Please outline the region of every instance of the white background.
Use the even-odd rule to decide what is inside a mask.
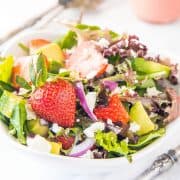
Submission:
[[[107,1],[99,7],[96,11],[85,13],[83,20],[84,23],[88,23],[92,24],[101,25],[104,27],[108,27],[117,31],[122,32],[127,32],[139,35],[142,40],[154,50],[158,53],[163,52],[167,52],[177,56],[178,56],[180,60],[180,21],[175,22],[171,24],[165,25],[154,25],[145,23],[137,19],[133,14],[126,0],[110,0],[112,1]],[[55,4],[56,0],[5,0],[7,1],[0,0],[0,37],[6,34],[7,32],[20,25],[27,20],[47,9],[51,5]],[[36,164],[30,160],[28,160],[23,156],[17,156],[16,151],[10,149],[9,145],[1,143],[1,137],[0,139],[0,180],[8,180],[12,179],[17,180],[27,179],[27,180],[31,179],[31,166],[36,166]],[[178,171],[180,168],[180,163],[171,170],[158,179],[169,180],[176,180],[180,179],[180,172]],[[27,162],[29,165],[29,175],[26,167]],[[54,30],[54,26],[51,25],[50,29]],[[36,180],[43,179],[43,177],[39,178]],[[38,173],[38,166],[37,171],[33,173]]]

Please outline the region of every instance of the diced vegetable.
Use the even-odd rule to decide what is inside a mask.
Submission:
[[[12,56],[7,56],[9,57],[3,58],[0,60],[0,80],[5,82],[9,82],[9,81],[11,77],[12,69],[14,61]]]
[[[38,119],[34,120],[28,120],[27,123],[27,127],[29,131],[30,132],[34,134],[38,134],[42,136],[47,136],[48,134],[49,129],[47,125],[42,125],[40,124],[40,120]]]
[[[49,142],[51,146],[51,153],[54,154],[59,155],[60,153],[61,148],[62,150],[62,145],[59,143],[53,142]]]
[[[162,64],[151,61],[146,60],[143,58],[136,58],[132,60],[132,66],[135,71],[147,74],[157,73],[158,72],[162,72],[162,71],[166,73],[166,77],[168,77],[170,72],[170,67],[163,65]]]
[[[150,132],[154,130],[155,128],[155,124],[152,122],[144,108],[141,102],[139,101],[137,101],[132,107],[130,110],[130,115],[131,121],[133,121],[139,125],[140,126],[140,130],[136,133],[139,135],[142,135]]]

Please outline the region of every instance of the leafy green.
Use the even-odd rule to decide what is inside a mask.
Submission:
[[[24,44],[20,42],[19,44],[18,42],[18,46],[26,53],[29,54],[30,50],[29,47]]]
[[[140,137],[137,143],[135,144],[130,144],[127,146],[131,149],[138,150],[144,147],[149,144],[154,140],[164,135],[165,134],[165,130],[166,129],[162,128],[161,129],[154,131],[146,135]]]
[[[44,55],[40,53],[38,56],[37,62],[36,63],[34,67],[33,61],[30,65],[30,77],[32,82],[35,87],[38,87],[44,84],[46,81],[48,77],[48,72],[46,62],[45,56]]]
[[[118,142],[117,135],[113,132],[111,132],[105,133],[101,131],[98,131],[95,135],[96,143],[100,146],[102,147],[109,152],[113,152],[118,153],[121,155],[127,156],[129,152],[128,145],[126,141],[125,140],[119,141]]]
[[[14,62],[14,60],[12,56],[9,56],[5,58],[1,58],[0,63],[0,80],[4,82],[9,82],[11,77],[13,64]]]
[[[119,62],[120,58],[120,56],[118,55],[114,55],[116,56],[112,56],[108,57],[108,61],[109,63],[114,65]]]
[[[26,119],[26,111],[24,103],[20,102],[20,103],[16,105],[13,111],[12,118],[11,116],[10,121],[13,126],[16,130],[17,134],[17,137],[20,143],[22,144],[26,144],[26,140],[25,135],[24,126]]]
[[[70,49],[77,44],[77,39],[76,41],[77,36],[75,32],[71,31],[69,31],[69,32],[62,37],[61,37],[55,41],[62,49]]]
[[[30,90],[32,89],[28,82],[22,77],[18,76],[16,76],[16,83],[21,87],[25,89]]]
[[[4,90],[10,91],[11,92],[15,91],[15,88],[11,85],[10,84],[3,81],[0,81],[0,87]]]
[[[77,28],[81,30],[100,30],[100,27],[98,26],[91,25],[81,24],[77,24],[76,27]]]
[[[0,114],[0,120],[8,126],[9,126],[9,119],[6,117],[1,113]]]

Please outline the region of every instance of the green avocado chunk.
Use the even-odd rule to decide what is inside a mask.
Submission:
[[[141,102],[139,101],[137,101],[132,107],[130,110],[130,115],[131,121],[137,123],[140,127],[140,128],[137,132],[138,135],[142,135],[151,132],[149,131],[153,131],[155,128],[155,124],[152,122],[144,108]]]
[[[7,56],[9,57],[0,59],[0,81],[9,82],[9,81],[11,77],[12,70],[13,64],[14,61],[12,56]]]
[[[143,58],[136,58],[132,60],[132,66],[135,71],[146,74],[150,74],[160,72],[165,72],[167,78],[169,75],[170,71],[170,67],[166,66],[167,65],[162,65],[162,64],[151,61],[146,60]]]
[[[9,118],[13,117],[12,116],[13,111],[16,105],[20,103],[25,103],[24,101],[21,97],[17,96],[16,95],[12,93],[7,91],[3,91],[3,93],[0,98],[0,112],[5,116]]]
[[[49,128],[47,127],[49,126],[43,125],[40,124],[40,120],[38,119],[34,119],[36,120],[31,120],[27,121],[27,125],[29,132],[34,133],[32,134],[37,134],[43,136],[47,136]]]

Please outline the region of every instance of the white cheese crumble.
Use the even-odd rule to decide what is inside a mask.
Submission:
[[[130,125],[129,130],[135,133],[136,132],[140,130],[140,126],[136,123],[135,122],[131,122]]]
[[[94,107],[95,107],[96,99],[96,92],[89,92],[86,94],[86,98],[87,104],[90,110],[93,111]]]
[[[22,88],[20,88],[18,94],[19,95],[23,95],[29,92],[29,90]]]
[[[86,78],[89,80],[95,77],[98,72],[96,71],[92,71],[86,75]]]
[[[48,154],[51,150],[51,146],[49,142],[44,138],[38,135],[37,135],[33,138],[28,137],[27,139],[27,143],[28,147],[34,150],[36,150],[40,152],[48,152]]]
[[[43,125],[48,125],[48,122],[46,120],[42,119],[40,119],[40,124]]]
[[[127,94],[127,93],[131,96],[135,95],[136,93],[133,89],[125,86],[121,86],[123,87],[117,87],[113,90],[111,94],[113,95],[114,94],[120,94],[124,96],[128,95]]]
[[[146,94],[148,97],[157,96],[163,92],[158,91],[156,88],[157,87],[153,87],[151,88],[147,88],[147,93]]]
[[[93,158],[93,154],[89,149],[86,153],[79,157],[82,157],[80,158],[92,159]]]
[[[30,104],[26,104],[25,106],[27,114],[27,120],[30,120],[38,118],[37,117],[35,113],[32,109],[32,108]]]
[[[107,119],[107,124],[112,125],[113,125],[113,124],[111,119]]]
[[[129,142],[129,138],[127,136],[124,141],[128,144]]]
[[[57,123],[53,123],[50,129],[52,130],[50,131],[54,131],[52,132],[57,133],[61,131],[62,129],[63,131],[63,128],[59,126],[58,125]]]
[[[110,43],[107,39],[103,38],[102,38],[97,42],[97,46],[98,45],[102,48],[109,48],[107,47],[111,44]]]
[[[107,68],[106,69],[106,73],[110,75],[114,73],[114,66],[112,64],[108,64]]]
[[[96,133],[99,129],[101,131],[105,129],[105,124],[102,122],[96,122],[94,123],[89,127],[84,130],[84,133],[87,137],[92,138],[94,137],[95,131]]]

